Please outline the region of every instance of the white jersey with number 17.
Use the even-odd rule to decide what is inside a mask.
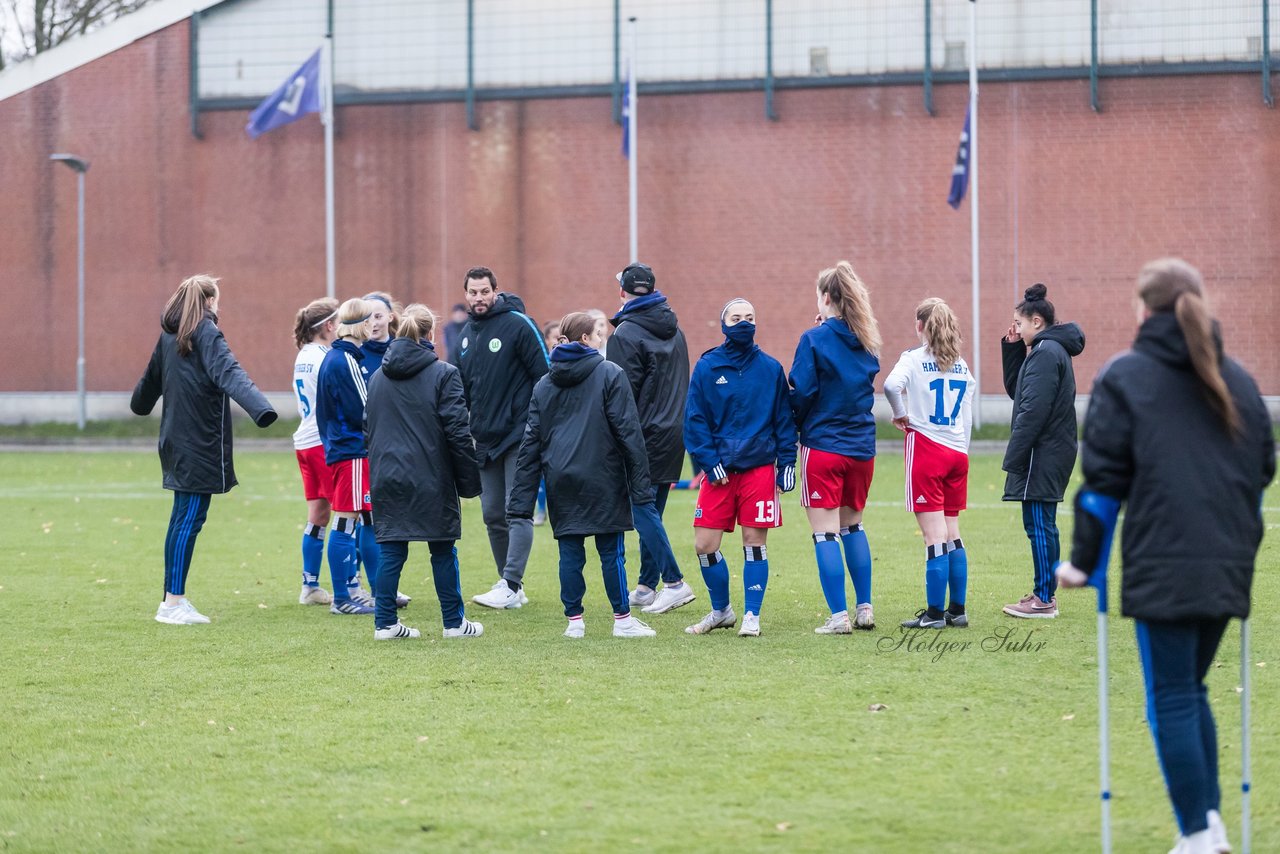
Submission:
[[[321,444],[315,413],[317,382],[320,366],[330,348],[324,345],[312,342],[304,345],[300,350],[295,360],[293,389],[296,399],[301,422],[293,436],[295,449],[304,450]]]
[[[932,440],[967,455],[972,429],[972,400],[975,382],[964,359],[960,359],[945,373],[939,370],[933,355],[923,346],[903,353],[884,383],[884,390],[895,419],[908,416],[910,428]]]

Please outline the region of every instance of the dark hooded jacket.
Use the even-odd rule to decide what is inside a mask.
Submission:
[[[482,315],[473,314],[464,329],[455,361],[460,370],[471,418],[471,431],[476,443],[477,456],[481,464],[500,458],[519,444],[525,427],[531,393],[535,383],[548,371],[548,356],[543,338],[534,321],[525,314],[523,302],[514,294],[500,293],[491,308]]]
[[[654,484],[673,483],[681,478],[684,462],[683,420],[690,375],[689,357],[685,337],[678,325],[677,316],[660,292],[630,300],[610,321],[617,328],[607,343],[606,358],[624,370],[636,402],[648,457],[651,478]]]
[[[1221,359],[1221,372],[1241,418],[1242,433],[1233,439],[1211,406],[1191,364],[1186,341],[1172,313],[1158,313],[1145,320],[1131,350],[1112,359],[1095,380],[1085,421],[1082,465],[1086,489],[1126,502],[1121,538],[1123,564],[1122,609],[1125,616],[1160,621],[1249,616],[1254,563],[1263,533],[1260,500],[1277,467],[1271,422],[1254,380],[1233,360]],[[1077,511],[1071,556],[1074,565],[1087,570],[1097,563],[1102,532],[1092,516]]]
[[[455,540],[461,537],[460,497],[474,497],[482,491],[461,380],[456,368],[440,360],[430,345],[399,337],[388,346],[381,368],[370,380],[365,414],[375,535],[378,542]]]
[[[130,406],[135,415],[149,415],[160,398],[164,398],[158,445],[165,489],[202,494],[224,494],[237,484],[233,466],[230,400],[235,400],[261,428],[277,420],[277,413],[235,359],[210,312],[192,334],[192,351],[185,356],[178,355],[176,318],[166,317],[162,322],[162,331],[145,372],[133,391]]]
[[[1003,500],[1062,502],[1075,463],[1077,448],[1077,421],[1075,411],[1076,386],[1071,359],[1084,351],[1085,335],[1076,323],[1065,323],[1048,327],[1035,337],[1029,350],[1020,342],[1002,342],[1005,387],[1013,400],[1011,434],[1001,468],[1007,473]]]
[[[545,479],[549,520],[555,537],[623,532],[633,528],[631,505],[652,502],[648,462],[637,410],[625,375],[620,367],[606,360],[595,350],[574,343],[554,348],[549,374],[537,383],[530,403],[528,422],[519,452],[515,481],[508,500],[507,513],[512,518],[531,518],[540,478]]]

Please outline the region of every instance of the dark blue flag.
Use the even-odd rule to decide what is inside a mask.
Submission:
[[[321,50],[317,50],[310,58],[252,112],[245,130],[255,139],[262,134],[296,120],[309,113],[323,111],[323,101],[321,87]]]
[[[961,136],[952,177],[948,199],[948,204],[954,209],[958,209],[966,194],[969,177],[970,127],[970,114],[967,109],[964,126]]]
[[[630,75],[629,75],[623,90],[621,113],[622,140],[621,145],[621,152],[625,158],[629,158],[630,154],[629,146],[630,142],[629,134],[630,130]]]

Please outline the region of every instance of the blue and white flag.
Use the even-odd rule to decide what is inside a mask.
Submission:
[[[623,89],[621,112],[621,123],[622,133],[621,152],[625,158],[630,158],[630,137],[629,139],[631,110],[630,101],[630,74]]]
[[[966,194],[969,178],[970,126],[970,111],[967,110],[964,126],[960,139],[956,160],[952,175],[948,203],[953,209],[958,209]]]
[[[321,77],[321,62],[322,50],[318,49],[310,58],[252,112],[245,130],[255,139],[262,134],[292,122],[309,113],[323,112],[324,104]]]

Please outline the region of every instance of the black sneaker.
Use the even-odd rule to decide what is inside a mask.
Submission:
[[[948,608],[944,614],[945,622],[948,627],[961,628],[967,628],[969,624],[966,614],[963,609],[957,613]]]
[[[945,617],[941,612],[935,616],[931,616],[928,609],[922,609],[916,612],[914,619],[903,621],[899,625],[904,628],[944,629],[947,624]]]

